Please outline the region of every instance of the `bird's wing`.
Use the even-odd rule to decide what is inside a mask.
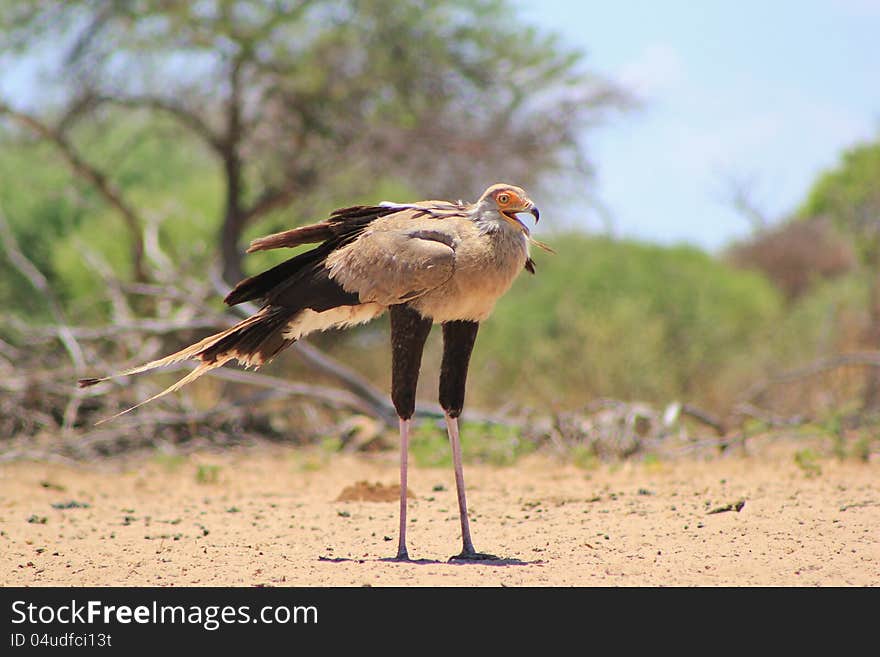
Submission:
[[[303,279],[315,274],[318,267],[324,272],[325,260],[339,261],[343,251],[345,261],[353,260],[356,268],[359,259],[348,252],[347,247],[361,239],[369,230],[386,231],[397,228],[407,233],[418,227],[436,225],[440,222],[448,226],[450,220],[461,219],[471,209],[468,205],[441,201],[424,201],[411,204],[385,203],[374,206],[354,206],[335,210],[327,221],[286,231],[254,240],[247,252],[299,246],[306,243],[323,242],[320,246],[291,258],[268,270],[239,282],[226,297],[226,304],[233,305],[251,300],[278,301],[279,296],[303,285]],[[365,244],[371,253],[382,252],[378,242],[389,242],[391,236],[368,239]],[[353,295],[355,288],[343,290]]]
[[[319,223],[298,227],[255,239],[250,243],[247,253],[280,248],[291,248],[305,244],[335,240],[340,245],[348,242],[374,221],[382,217],[408,211],[410,219],[418,219],[427,216],[437,218],[458,215],[469,207],[462,202],[452,203],[445,201],[423,201],[412,203],[395,203],[386,201],[374,206],[354,206],[342,208],[333,211],[327,220]]]
[[[452,277],[454,271],[456,250],[460,239],[456,223],[465,219],[462,212],[445,214],[441,217],[423,211],[423,207],[401,207],[398,212],[376,220],[354,241],[329,255],[325,265],[330,270],[330,277],[341,285],[348,292],[356,293],[362,302],[373,302],[385,305],[393,305],[413,300],[442,285]]]

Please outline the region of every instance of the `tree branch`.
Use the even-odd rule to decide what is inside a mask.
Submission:
[[[714,415],[689,403],[686,403],[681,405],[680,413],[700,422],[712,428],[720,436],[724,436],[727,432],[727,428],[724,422]]]
[[[90,183],[108,203],[120,213],[130,233],[133,268],[136,279],[142,281],[147,279],[144,263],[144,245],[141,233],[143,222],[133,207],[126,202],[121,193],[108,179],[106,175],[84,159],[63,133],[51,127],[34,116],[14,109],[4,102],[0,100],[0,115],[6,115],[48,141],[55,145],[74,174]]]
[[[840,354],[831,357],[819,359],[803,367],[778,374],[750,386],[741,398],[747,403],[752,402],[763,394],[771,387],[782,384],[790,383],[842,367],[851,366],[857,366],[880,367],[880,352],[856,352]]]
[[[375,411],[364,400],[349,392],[328,387],[290,382],[280,378],[231,368],[219,368],[210,372],[209,376],[229,381],[269,388],[279,394],[294,396],[303,396],[319,400],[331,406],[339,408],[345,408],[369,415],[375,415]]]
[[[51,313],[57,324],[57,335],[72,360],[77,375],[81,375],[85,368],[85,359],[82,349],[68,326],[64,312],[47,279],[19,248],[14,236],[1,210],[0,213],[0,243],[14,267],[26,277],[33,287],[45,298]],[[72,428],[77,416],[82,395],[77,389],[68,400],[63,416],[62,429],[66,432]]]
[[[243,278],[241,259],[242,255],[238,243],[245,224],[242,201],[245,186],[240,148],[243,136],[242,115],[242,69],[244,62],[244,54],[240,53],[231,59],[228,75],[229,93],[223,108],[225,115],[225,127],[218,152],[222,161],[226,186],[225,210],[220,233],[220,252],[223,265],[223,276],[226,281],[232,283]]]
[[[203,319],[190,319],[182,321],[150,319],[119,321],[107,326],[86,327],[72,326],[66,327],[72,337],[84,340],[92,340],[108,338],[113,338],[126,333],[147,333],[159,335],[191,330],[216,330],[221,323],[217,318],[205,318]],[[57,337],[59,333],[59,326],[42,326],[20,322],[14,319],[8,319],[3,322],[29,333],[27,342],[39,342],[49,338]]]
[[[50,311],[57,324],[55,328],[57,336],[67,351],[78,373],[85,370],[85,359],[81,349],[68,325],[60,304],[55,296],[47,279],[19,248],[11,229],[0,209],[0,245],[15,268],[29,281],[33,288],[45,298]]]
[[[247,208],[243,212],[243,222],[247,223],[263,215],[276,209],[285,207],[295,198],[298,187],[296,183],[291,182],[287,185],[279,188],[274,187],[268,188]]]
[[[211,148],[222,155],[224,146],[221,139],[201,117],[191,111],[182,104],[158,96],[148,95],[122,96],[105,96],[98,97],[97,102],[116,105],[133,109],[146,109],[166,114],[170,116],[204,140]]]

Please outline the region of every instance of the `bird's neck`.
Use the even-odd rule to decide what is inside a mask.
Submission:
[[[472,213],[472,220],[478,227],[481,234],[499,234],[515,236],[521,236],[527,239],[529,234],[529,230],[520,224],[514,223],[505,218],[493,203],[492,206],[484,206],[481,204],[476,205]]]

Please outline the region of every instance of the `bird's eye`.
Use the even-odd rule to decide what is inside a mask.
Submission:
[[[504,205],[510,202],[510,195],[505,193],[503,193],[498,195],[496,199],[498,203]]]

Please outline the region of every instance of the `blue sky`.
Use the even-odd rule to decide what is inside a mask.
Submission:
[[[724,2],[644,1],[594,2],[516,0],[523,19],[560,35],[565,44],[587,51],[587,66],[632,90],[644,101],[641,109],[619,117],[594,132],[588,141],[599,171],[593,190],[607,210],[612,234],[665,243],[689,242],[713,251],[750,232],[750,224],[730,203],[731,180],[745,184],[757,206],[772,218],[780,218],[800,204],[816,175],[836,163],[842,150],[859,141],[880,136],[880,0],[780,0]],[[557,209],[565,220],[595,230],[604,229],[597,212],[576,206]]]

